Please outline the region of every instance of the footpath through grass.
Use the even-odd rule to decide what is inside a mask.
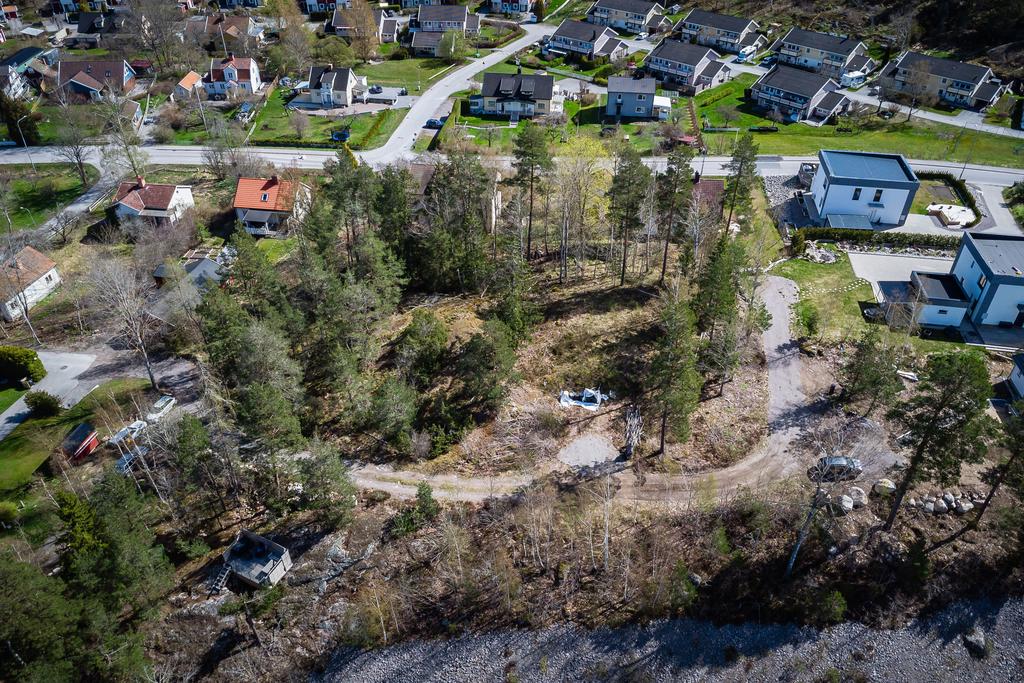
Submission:
[[[88,185],[83,185],[75,168],[70,164],[36,164],[34,172],[30,164],[3,165],[0,174],[9,180],[13,198],[8,208],[10,223],[14,230],[22,230],[40,226],[55,215],[59,209],[71,203],[87,190],[98,179],[98,172],[93,166],[87,166]],[[7,228],[7,216],[0,214],[0,227]]]
[[[54,417],[34,419],[30,418],[16,427],[0,444],[0,491],[7,491],[18,488],[29,482],[33,474],[59,445],[72,428],[84,421],[92,421],[93,426],[102,431],[102,426],[93,421],[102,408],[114,404],[131,413],[132,397],[144,391],[149,382],[141,379],[122,379],[105,383],[93,391],[75,406]]]

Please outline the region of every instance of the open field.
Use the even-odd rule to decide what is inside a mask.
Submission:
[[[313,143],[330,142],[332,132],[348,129],[350,133],[349,143],[352,149],[363,150],[379,147],[386,142],[408,112],[408,108],[386,109],[377,112],[337,117],[313,115],[300,111],[287,110],[283,91],[277,90],[257,115],[250,141],[256,144],[270,142],[289,142],[301,145],[304,140]],[[303,117],[306,128],[299,139],[292,117]]]
[[[389,60],[374,64],[366,64],[358,66],[355,70],[359,75],[367,77],[370,85],[379,85],[395,87],[406,87],[410,94],[416,94],[430,85],[432,81],[454,67],[437,58],[409,58],[402,60]]]

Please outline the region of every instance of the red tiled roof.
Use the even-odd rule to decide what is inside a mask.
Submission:
[[[190,71],[178,82],[177,86],[189,91],[193,89],[202,77],[194,71]]]
[[[225,80],[224,73],[225,68],[232,66],[237,68],[238,78],[242,80],[249,80],[253,62],[252,58],[246,57],[230,57],[221,60],[211,59],[211,64],[209,74],[209,82],[221,82]]]
[[[297,188],[295,182],[279,179],[275,177],[269,179],[240,177],[237,182],[236,191],[233,202],[233,208],[250,209],[283,212],[291,212],[295,199]]]
[[[154,210],[168,210],[177,185],[163,184],[152,184],[146,183],[142,185],[136,182],[122,182],[118,187],[114,197],[114,202],[124,204],[138,211],[147,209]]]

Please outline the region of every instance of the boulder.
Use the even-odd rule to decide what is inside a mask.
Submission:
[[[942,495],[942,499],[946,505],[951,507],[955,504],[956,498],[952,493],[947,491]]]
[[[965,647],[971,655],[979,659],[984,658],[989,654],[989,644],[984,632],[980,627],[976,626],[963,635],[963,642]]]
[[[885,496],[893,494],[896,490],[896,485],[889,479],[883,478],[876,481],[872,490],[877,494]]]
[[[908,501],[907,503],[909,507],[914,508],[918,507],[918,502],[916,498],[911,497]]]
[[[959,514],[964,514],[974,509],[975,505],[966,499],[962,499],[957,501],[955,507],[955,511]]]
[[[923,508],[925,512],[930,513],[934,512],[934,508],[935,504],[934,502],[929,501],[925,503]]]
[[[867,494],[861,487],[850,487],[848,494],[852,500],[854,508],[861,508],[867,504]]]
[[[949,507],[944,500],[936,500],[933,505],[933,510],[935,514],[943,514],[949,511]]]
[[[852,498],[847,495],[841,495],[833,498],[832,504],[834,511],[837,515],[845,515],[850,513],[854,508],[854,503]]]

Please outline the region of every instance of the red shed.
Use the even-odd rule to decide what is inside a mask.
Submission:
[[[74,428],[65,438],[62,444],[62,450],[68,459],[74,461],[89,455],[97,448],[99,444],[97,431],[88,423],[81,423]]]

